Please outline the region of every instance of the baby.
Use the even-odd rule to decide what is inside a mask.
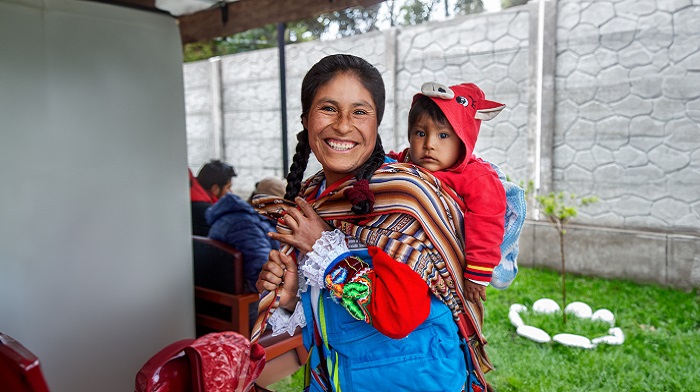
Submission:
[[[420,93],[414,96],[408,118],[408,132],[410,147],[400,153],[390,152],[389,156],[401,162],[410,162],[428,170],[459,196],[457,200],[464,214],[466,271],[465,269],[465,299],[475,303],[486,298],[485,289],[491,280],[493,271],[501,259],[500,246],[504,238],[504,217],[506,210],[506,200],[504,187],[497,173],[488,162],[476,157],[473,153],[482,120],[492,120],[506,105],[486,100],[481,89],[474,84],[468,83],[449,87],[433,82],[423,84]]]

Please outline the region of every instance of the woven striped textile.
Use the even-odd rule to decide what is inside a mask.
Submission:
[[[482,342],[481,326],[483,322],[483,308],[481,303],[476,304],[466,301],[463,296],[465,259],[463,249],[462,211],[448,193],[442,191],[440,182],[426,170],[409,164],[393,163],[384,165],[376,171],[370,182],[370,188],[375,196],[374,211],[365,215],[357,215],[351,212],[351,205],[342,193],[357,180],[351,176],[330,186],[317,197],[319,187],[324,179],[322,171],[307,180],[302,188],[302,195],[323,219],[346,234],[355,237],[365,244],[379,247],[398,262],[406,263],[427,282],[432,292],[450,308],[458,324],[469,322]],[[275,291],[261,294],[258,319],[250,336],[254,342],[264,330],[269,315],[277,308],[279,299]],[[279,218],[281,211],[294,204],[276,197],[267,196],[254,199],[253,204],[257,211],[274,218]],[[279,219],[277,229],[279,233],[289,233],[289,229]],[[288,244],[282,244],[281,252],[289,254],[293,250]],[[460,330],[465,333],[461,325]]]

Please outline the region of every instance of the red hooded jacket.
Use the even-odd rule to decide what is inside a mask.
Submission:
[[[472,154],[479,132],[481,121],[495,117],[505,106],[495,102],[485,100],[485,94],[475,85],[470,83],[448,87],[435,83],[425,83],[422,88],[422,92],[414,96],[413,103],[423,94],[438,105],[465,146],[466,153],[453,167],[432,173],[440,180],[455,191],[463,201],[462,209],[464,213],[466,270],[464,276],[473,281],[486,283],[490,282],[493,270],[499,264],[501,257],[500,246],[503,240],[506,205],[505,191],[498,175],[489,163]],[[400,162],[411,162],[408,148],[400,153],[389,153],[390,156]]]

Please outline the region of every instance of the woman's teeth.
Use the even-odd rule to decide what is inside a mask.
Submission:
[[[356,143],[350,142],[343,142],[331,141],[327,141],[327,143],[332,149],[342,151],[348,150],[354,147]]]

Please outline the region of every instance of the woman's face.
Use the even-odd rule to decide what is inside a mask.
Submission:
[[[310,148],[322,166],[327,181],[329,185],[353,172],[368,160],[375,146],[377,135],[377,121],[376,108],[370,92],[364,88],[359,79],[353,73],[341,73],[319,89],[312,102],[308,115],[303,120],[303,124],[308,131]]]

